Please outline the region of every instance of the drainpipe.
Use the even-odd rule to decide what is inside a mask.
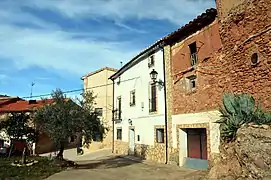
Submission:
[[[114,103],[115,89],[115,85],[114,80],[111,79],[113,83],[113,98],[112,109],[113,107],[112,112],[112,126],[113,130],[112,134],[113,132],[112,139],[112,153],[114,153],[114,114],[115,110],[114,112],[115,107],[114,109]]]
[[[166,88],[166,74],[165,65],[165,61],[164,46],[162,45],[163,46],[159,45],[162,47],[163,55],[163,67],[164,83],[164,95],[165,111],[165,127],[166,143],[165,141],[166,145],[166,157],[165,164],[168,164],[168,128],[167,113],[167,103]]]

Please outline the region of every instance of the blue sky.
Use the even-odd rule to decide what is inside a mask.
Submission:
[[[106,66],[120,68],[120,62],[126,63],[135,55],[143,49],[162,37],[187,23],[208,8],[215,7],[215,0],[98,0],[26,0],[22,1],[8,0],[0,0],[0,94],[4,94],[23,97],[30,96],[31,82],[35,82],[33,89],[33,95],[46,94],[57,88],[61,88],[63,91],[82,88],[82,82],[79,78],[87,73]],[[68,95],[73,96],[78,93]]]

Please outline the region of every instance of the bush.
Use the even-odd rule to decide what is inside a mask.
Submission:
[[[220,128],[221,136],[222,140],[227,141],[233,140],[236,136],[237,130],[244,124],[250,123],[252,122],[259,125],[262,124],[267,124],[271,122],[271,113],[269,112],[264,112],[260,106],[255,107],[255,101],[253,97],[247,94],[225,94],[223,98],[223,105],[220,109],[221,117],[219,121],[216,122],[220,124]]]

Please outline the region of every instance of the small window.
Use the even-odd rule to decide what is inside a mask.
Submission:
[[[149,59],[148,62],[148,66],[149,68],[154,66],[155,62],[154,58],[154,54],[153,54],[151,55],[150,55],[148,59]]]
[[[0,138],[0,148],[4,147],[4,140],[1,140]]]
[[[189,88],[187,88],[191,91],[197,90],[196,89],[197,83],[197,79],[195,75],[191,76],[187,78],[189,82]]]
[[[77,138],[77,136],[70,136],[70,143],[75,142],[75,141]]]
[[[136,104],[136,100],[135,97],[136,99],[135,90],[134,90],[130,92],[130,106],[134,106]]]
[[[197,64],[198,63],[197,50],[196,42],[193,43],[189,45],[190,53],[191,66],[193,66]]]
[[[140,135],[137,135],[137,141],[140,141]]]
[[[117,140],[122,140],[122,129],[117,129]]]
[[[160,128],[162,129],[156,129],[156,142],[159,143],[164,143],[164,129]]]
[[[95,108],[95,112],[96,112],[98,116],[102,116],[103,114],[103,108]]]

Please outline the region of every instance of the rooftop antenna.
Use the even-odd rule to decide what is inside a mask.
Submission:
[[[121,63],[121,69],[122,67],[123,62],[121,60],[120,65]]]
[[[33,87],[35,84],[33,81],[31,84],[31,89],[30,98],[32,98],[32,95]]]

